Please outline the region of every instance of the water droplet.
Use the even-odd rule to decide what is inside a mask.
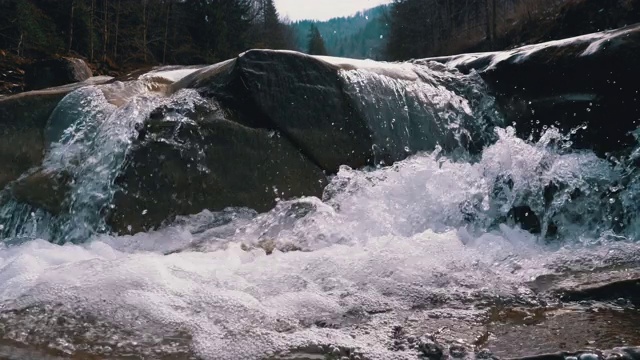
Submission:
[[[586,109],[587,112],[591,112],[591,109],[589,108]]]
[[[610,198],[609,201],[610,204],[614,204],[616,200],[614,198]]]

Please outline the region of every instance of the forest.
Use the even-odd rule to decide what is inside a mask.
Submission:
[[[316,28],[322,36],[328,54],[339,57],[381,59],[385,59],[385,45],[389,22],[388,16],[389,6],[384,5],[365,10],[351,16],[334,18],[327,21],[315,21],[307,20],[295,22],[291,24],[297,39],[296,47],[300,50],[306,50],[308,45],[307,37],[312,27]]]
[[[291,29],[280,20],[273,0],[143,0],[139,1],[121,0],[1,0],[0,5],[0,48],[21,56],[30,57],[45,57],[53,54],[79,56],[91,61],[114,66],[119,65],[138,66],[142,65],[211,63],[224,60],[250,48],[294,49],[296,45]]]
[[[617,27],[640,21],[640,0],[396,0],[389,5],[366,10],[352,16],[332,19],[328,21],[299,21],[291,23],[279,15],[273,0],[0,0],[0,63],[10,55],[28,62],[34,59],[62,56],[72,56],[86,59],[97,73],[115,73],[143,66],[167,64],[206,64],[225,60],[251,48],[290,49],[314,54],[382,60],[402,60],[475,51],[499,50],[528,43],[544,41]]]
[[[640,21],[640,0],[395,0],[388,14],[389,34],[387,38],[385,55],[388,60],[401,60],[479,51],[500,50],[517,46],[563,38],[620,27]]]

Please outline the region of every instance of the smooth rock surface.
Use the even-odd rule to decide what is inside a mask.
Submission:
[[[389,164],[402,159],[418,151],[430,151],[440,146],[446,151],[468,148],[477,151],[487,144],[486,127],[497,123],[491,112],[482,113],[491,107],[490,99],[481,97],[476,88],[481,84],[443,67],[436,70],[408,63],[395,64],[380,62],[311,56],[289,51],[251,50],[234,59],[202,69],[175,83],[172,89],[195,88],[205,97],[215,98],[242,124],[279,131],[327,173],[335,173],[342,164],[358,169],[366,165]]]
[[[355,167],[362,167],[370,162],[370,153],[373,142],[371,133],[343,92],[337,68],[310,56],[290,52],[250,51],[235,59],[215,66],[202,76],[188,77],[175,85],[179,87],[201,88],[206,95],[214,97],[237,114],[240,122],[251,126],[275,129],[279,129],[308,155],[313,161],[324,169],[335,172],[339,166],[345,164]]]
[[[47,121],[59,102],[70,92],[82,86],[94,84],[103,83],[111,79],[107,77],[96,77],[81,83],[77,83],[44,90],[33,91],[0,98],[0,189],[4,188],[8,183],[16,179],[27,170],[40,165],[43,159],[45,148],[44,133]]]

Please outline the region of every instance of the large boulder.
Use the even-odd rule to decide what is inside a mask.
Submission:
[[[44,60],[36,62],[28,66],[25,70],[25,76],[24,81],[26,90],[36,90],[59,86],[84,81],[92,77],[92,71],[82,59],[61,57],[60,58]]]
[[[341,165],[346,164],[357,167],[362,167],[370,162],[370,154],[373,143],[371,131],[365,125],[344,93],[337,69],[314,57],[286,52],[258,51],[249,51],[236,59],[216,66],[200,76],[192,76],[177,84],[175,88],[184,87],[199,88],[207,96],[216,98],[226,107],[234,112],[240,122],[249,126],[276,129],[281,130],[283,134],[304,151],[313,161],[324,169],[335,171]]]
[[[640,72],[637,59],[640,52],[640,25],[634,25],[625,28],[540,44],[527,46],[509,51],[489,53],[470,54],[422,60],[417,62],[440,61],[465,73],[477,71],[488,84],[502,109],[508,123],[514,123],[519,136],[526,138],[532,135],[536,137],[545,127],[554,126],[560,128],[565,134],[574,133],[572,139],[574,148],[586,148],[594,150],[600,155],[625,149],[636,142],[631,132],[638,127],[640,120]]]
[[[254,50],[241,54],[238,58],[200,70],[174,84],[173,89],[195,88],[205,97],[215,98],[237,118],[239,122],[248,126],[278,130],[325,171],[334,174],[342,164],[354,167],[398,161],[417,151],[435,149],[438,145],[447,150],[470,146],[479,149],[485,142],[485,129],[477,119],[483,117],[471,104],[479,104],[483,102],[466,99],[463,95],[471,95],[471,80],[449,70],[440,68],[437,76],[429,67],[406,63],[398,64],[312,56],[287,51]]]
[[[96,77],[81,83],[77,83],[44,90],[33,91],[0,98],[0,189],[4,188],[8,183],[16,179],[26,171],[41,164],[44,156],[45,146],[44,132],[50,116],[60,101],[70,92],[83,86],[103,83],[111,79],[106,77]]]
[[[230,207],[247,207],[260,211],[266,211],[274,207],[278,199],[307,196],[320,196],[327,181],[324,173],[281,134],[271,130],[251,128],[230,120],[223,110],[216,105],[212,108],[177,115],[175,109],[157,109],[140,129],[140,135],[128,156],[127,165],[116,181],[122,190],[117,192],[107,215],[107,222],[117,233],[134,233],[155,228],[178,215],[194,214],[206,209],[214,211]]]
[[[26,93],[0,98],[0,189],[10,182],[16,179],[24,172],[32,167],[40,165],[43,159],[45,146],[44,141],[44,131],[48,118],[60,100],[69,92],[63,89],[62,91],[45,91]]]

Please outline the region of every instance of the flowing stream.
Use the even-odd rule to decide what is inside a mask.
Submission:
[[[541,301],[527,284],[535,278],[569,269],[590,269],[612,263],[632,262],[640,252],[638,211],[640,184],[633,162],[640,152],[632,150],[627,158],[601,159],[591,152],[571,150],[571,139],[582,127],[565,135],[549,127],[538,141],[519,139],[511,127],[491,127],[478,111],[495,114],[490,97],[479,86],[455,89],[444,85],[409,89],[415,96],[411,100],[393,91],[407,84],[393,84],[396,80],[355,70],[342,73],[353,96],[362,96],[362,105],[380,125],[379,145],[400,152],[413,145],[410,112],[420,112],[406,105],[422,106],[416,99],[432,102],[429,122],[452,130],[452,138],[459,143],[461,134],[483,132],[488,144],[472,155],[447,144],[428,144],[436,150],[422,151],[392,165],[359,169],[343,168],[331,178],[322,198],[306,198],[280,201],[274,210],[260,214],[250,209],[235,208],[180,217],[170,227],[131,236],[111,236],[101,216],[115,190],[114,182],[139,125],[161,104],[189,108],[205,102],[195,90],[183,90],[169,96],[150,90],[149,80],[86,87],[69,94],[54,111],[45,134],[49,145],[43,168],[65,170],[74,175],[68,213],[57,217],[15,201],[6,202],[0,209],[0,342],[29,344],[61,354],[96,354],[104,357],[129,355],[151,358],[252,359],[283,358],[291,348],[310,353],[319,347],[339,355],[343,349],[353,349],[350,359],[417,359],[416,350],[394,348],[388,332],[397,323],[445,312],[454,319],[474,319],[487,303],[537,304]],[[509,210],[525,206],[539,220],[539,232],[532,234],[521,229]],[[394,93],[371,100],[370,94]]]

